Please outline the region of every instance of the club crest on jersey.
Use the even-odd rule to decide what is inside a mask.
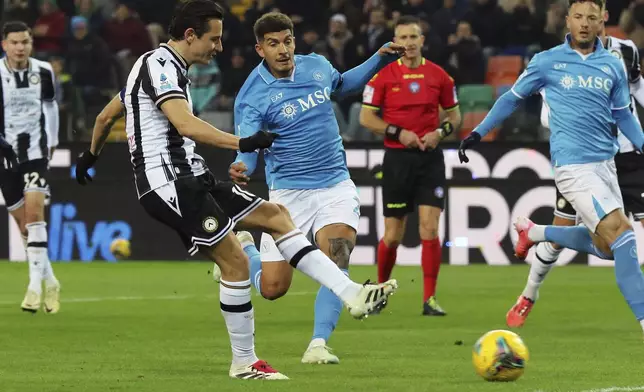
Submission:
[[[292,120],[295,116],[297,112],[297,107],[293,104],[288,102],[283,104],[280,113],[285,119]]]
[[[35,85],[39,83],[41,79],[39,74],[37,73],[31,73],[29,76],[29,81],[30,83]]]
[[[420,90],[420,84],[417,82],[411,82],[409,85],[409,90],[414,94],[418,93]]]
[[[610,67],[606,66],[602,66],[601,69],[603,72],[609,75],[612,75],[612,71],[611,71]]]
[[[317,81],[322,81],[324,79],[324,75],[319,71],[315,71],[313,74],[313,78]]]
[[[613,49],[610,50],[611,55],[618,59],[622,60],[622,55],[620,51]]]

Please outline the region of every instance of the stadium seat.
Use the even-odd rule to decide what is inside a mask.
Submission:
[[[607,35],[612,36],[616,38],[623,39],[628,39],[628,37],[626,33],[618,26],[606,26],[605,29]]]
[[[461,112],[465,113],[467,112],[486,111],[490,109],[495,101],[494,88],[488,85],[461,85],[458,90],[459,104]]]
[[[521,56],[491,56],[488,61],[485,83],[495,86],[511,84],[515,82],[519,75],[523,66],[523,61]]]
[[[462,140],[469,135],[476,126],[484,119],[488,112],[489,111],[479,111],[475,112],[468,112],[463,115],[463,121],[461,127],[459,131],[459,136],[460,140]],[[499,128],[495,128],[482,139],[484,141],[491,141],[495,140],[499,131]]]

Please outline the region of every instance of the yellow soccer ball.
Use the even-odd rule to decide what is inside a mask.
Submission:
[[[529,353],[527,347],[518,334],[505,330],[493,330],[483,335],[475,344],[473,348],[473,365],[478,375],[489,381],[513,381],[519,378],[524,372],[526,363],[529,359]]]
[[[130,241],[126,239],[121,238],[117,238],[112,241],[110,245],[110,252],[116,259],[120,260],[129,258],[131,254],[131,250]]]

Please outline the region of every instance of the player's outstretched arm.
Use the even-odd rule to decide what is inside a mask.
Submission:
[[[251,152],[257,149],[270,147],[273,141],[278,135],[273,133],[262,131],[256,133],[249,137],[242,138],[222,131],[193,115],[189,109],[187,101],[182,99],[173,99],[165,101],[161,106],[161,109],[180,134],[198,142],[218,147],[246,152]]]
[[[360,92],[371,78],[384,67],[390,63],[398,59],[405,51],[404,46],[389,42],[381,47],[380,50],[363,63],[347,71],[342,74],[342,83],[335,89],[334,94],[339,97]]]
[[[100,153],[115,122],[124,115],[124,107],[120,96],[116,95],[103,109],[96,118],[93,129],[90,151],[94,156],[98,156]]]
[[[621,131],[634,146],[642,153],[644,146],[644,134],[641,127],[628,106],[623,108],[612,111],[613,118],[616,120],[617,125]]]

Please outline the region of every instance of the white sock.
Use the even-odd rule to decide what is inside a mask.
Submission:
[[[251,284],[249,279],[241,282],[229,282],[222,279],[220,282],[220,308],[227,327],[231,343],[233,357],[232,362],[236,365],[250,365],[258,361],[254,348],[254,313],[251,302]]]
[[[27,248],[27,255],[29,266],[29,282],[28,289],[35,292],[40,295],[42,292],[42,281],[46,263],[48,259],[47,250],[47,241],[46,222],[35,222],[26,225],[28,233]]]
[[[640,323],[643,330],[644,330],[644,320],[640,320]]]
[[[21,234],[21,237],[25,251],[26,253],[27,249],[28,239],[27,235],[25,235]]]
[[[302,272],[330,290],[346,303],[350,301],[358,294],[362,287],[348,278],[339,267],[318,249],[313,246],[299,230],[293,230],[282,237],[276,240],[276,244],[283,257],[295,268],[299,269]]]
[[[545,230],[546,226],[544,225],[535,225],[528,231],[528,236],[531,241],[538,242],[542,242],[546,241],[545,236]]]
[[[530,269],[528,280],[523,292],[522,295],[534,301],[538,300],[538,293],[539,289],[547,275],[554,265],[563,249],[557,249],[549,242],[542,242],[537,245],[536,252],[536,258],[532,263]]]
[[[326,343],[325,339],[321,338],[314,338],[316,339],[312,339],[309,345],[309,348],[319,346],[325,346],[326,344]]]
[[[47,226],[46,222],[35,222],[26,225],[28,232],[27,247],[26,247],[31,272],[32,258],[39,268],[40,266],[41,281],[44,280],[47,287],[59,285],[59,283],[54,274],[48,255],[48,241]],[[30,243],[35,245],[30,247]]]

